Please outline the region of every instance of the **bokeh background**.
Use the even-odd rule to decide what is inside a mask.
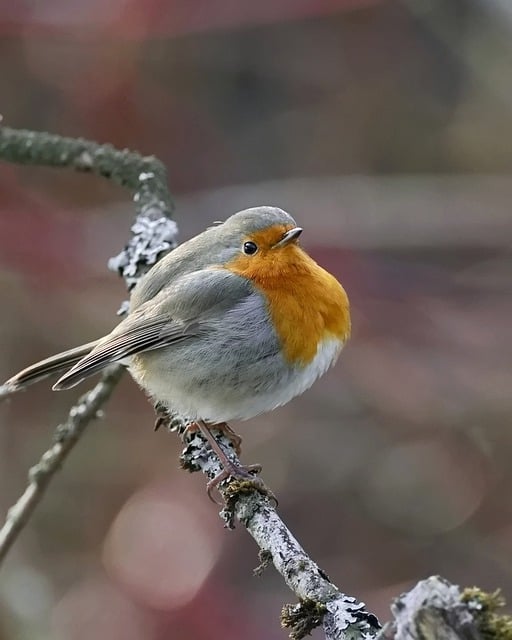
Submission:
[[[243,460],[263,463],[265,479],[279,497],[279,511],[310,554],[344,591],[359,597],[385,621],[391,598],[430,574],[439,573],[460,584],[502,589],[512,599],[512,371],[511,291],[512,185],[512,4],[507,0],[268,0],[234,3],[227,0],[88,0],[0,1],[0,110],[7,125],[91,138],[159,156],[167,165],[182,240],[243,207],[270,203],[289,210],[304,228],[303,245],[344,283],[352,301],[354,334],[338,365],[308,392],[284,408],[236,427],[244,437]],[[294,600],[273,569],[256,579],[257,549],[244,530],[225,531],[205,493],[203,477],[178,470],[179,441],[163,431],[153,433],[153,409],[129,379],[124,380],[102,420],[93,424],[62,470],[0,572],[0,638],[118,639],[122,640],[284,638],[277,621],[282,603]],[[133,212],[128,193],[91,176],[0,164],[0,380],[40,357],[102,335],[116,323],[115,312],[126,295],[121,280],[105,269],[108,258],[118,253],[128,238]],[[55,395],[42,383],[0,405],[0,508],[2,516],[25,487],[27,471],[48,445],[54,429],[83,388]]]

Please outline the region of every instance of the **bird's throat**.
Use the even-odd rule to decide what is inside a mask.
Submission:
[[[259,257],[241,257],[230,263],[229,269],[240,276],[249,278],[265,297],[274,327],[283,347],[283,355],[290,364],[301,364],[306,365],[312,361],[324,340],[337,339],[342,344],[349,338],[351,325],[348,296],[340,283],[330,274],[321,267],[297,245],[290,245],[272,255],[270,252]]]

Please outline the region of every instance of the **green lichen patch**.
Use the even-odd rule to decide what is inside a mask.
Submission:
[[[300,640],[310,633],[322,623],[323,617],[327,610],[325,606],[312,600],[302,600],[298,603],[293,605],[287,603],[283,608],[281,614],[281,623],[282,627],[290,630],[289,637],[293,640]]]
[[[500,591],[498,590],[492,593],[487,593],[475,587],[464,589],[461,600],[466,603],[474,618],[479,631],[484,640],[512,640],[512,617],[498,612],[505,606],[505,600]]]

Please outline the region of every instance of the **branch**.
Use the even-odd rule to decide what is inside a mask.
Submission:
[[[380,631],[377,618],[365,610],[364,604],[341,592],[321,569],[308,556],[280,518],[267,496],[261,494],[248,482],[230,481],[221,484],[220,490],[226,504],[221,514],[227,528],[233,528],[235,519],[245,526],[260,548],[261,565],[254,572],[260,574],[270,559],[300,603],[283,607],[282,624],[289,629],[291,638],[298,640],[321,624],[327,640],[432,640],[475,640],[479,638],[512,638],[512,623],[509,618],[495,614],[496,596],[489,596],[487,601],[476,592],[462,594],[458,588],[439,578],[430,578],[396,600],[392,609],[395,620]],[[163,165],[153,157],[143,157],[136,153],[116,150],[112,146],[36,132],[0,128],[0,158],[18,163],[65,167],[107,178],[133,191],[137,217],[132,229],[133,236],[123,252],[109,262],[109,267],[122,274],[130,291],[145,271],[176,245],[176,225],[170,218],[172,206]],[[6,522],[0,532],[0,563],[42,498],[50,482],[90,422],[98,416],[101,406],[109,398],[122,374],[122,367],[116,365],[107,371],[100,382],[71,408],[67,421],[57,427],[53,445],[29,472],[29,484],[23,495],[8,512]],[[186,442],[181,458],[183,467],[191,471],[201,470],[211,479],[221,471],[220,462],[198,433],[189,438],[186,432],[186,421],[181,416],[169,416],[167,420],[169,428],[177,431]],[[239,463],[229,440],[219,433],[219,442],[234,462]],[[0,386],[0,401],[12,391]]]
[[[164,167],[155,157],[144,157],[137,153],[125,150],[120,151],[109,145],[101,145],[87,140],[67,138],[46,133],[0,127],[0,158],[16,163],[70,168],[77,171],[90,173],[106,178],[132,190],[137,214],[130,241],[121,254],[110,260],[109,267],[121,274],[130,291],[141,276],[163,255],[176,246],[177,226],[170,218],[173,209],[171,197],[166,184],[166,172]],[[105,373],[101,381],[72,407],[65,423],[57,427],[54,438],[55,443],[29,472],[29,483],[24,493],[8,512],[6,520],[0,531],[0,564],[41,500],[51,480],[89,424],[112,393],[123,372],[123,367],[117,365]],[[0,402],[16,391],[0,385]],[[125,304],[119,313],[127,309]]]
[[[124,368],[120,365],[115,365],[105,372],[100,382],[91,390],[81,397],[77,403],[71,408],[67,420],[56,428],[54,435],[54,444],[43,455],[37,464],[28,471],[28,485],[24,493],[8,511],[5,523],[0,531],[0,563],[2,562],[12,545],[42,499],[50,482],[84,432],[87,426],[93,419],[98,417],[100,408],[109,398],[122,375]]]
[[[109,262],[109,268],[120,273],[130,291],[139,278],[160,258],[177,245],[177,227],[171,216],[174,208],[167,184],[166,170],[163,164],[153,156],[144,156],[128,150],[118,150],[108,143],[103,145],[82,139],[69,138],[47,133],[0,127],[0,158],[13,163],[66,168],[103,177],[132,191],[137,217],[132,229],[132,238],[123,252]]]
[[[300,601],[297,605],[286,605],[283,609],[281,621],[283,626],[290,629],[290,637],[299,640],[317,626],[323,625],[326,640],[359,640],[373,638],[380,627],[376,616],[366,611],[364,603],[342,593],[330,580],[326,573],[312,561],[281,519],[268,498],[253,488],[249,482],[232,481],[221,484],[220,491],[226,504],[220,514],[227,528],[233,528],[235,517],[248,531],[260,548],[261,565],[254,571],[258,575],[270,560]],[[186,432],[186,421],[178,415],[174,414],[169,417],[168,428],[176,432],[187,442],[180,459],[182,467],[191,471],[202,471],[210,480],[223,470],[218,460],[197,431],[189,438]],[[240,464],[229,439],[219,432],[218,441],[235,464]]]
[[[410,592],[403,594],[394,601],[391,608],[394,617],[393,621],[385,625],[376,640],[510,640],[512,636],[512,617],[498,613],[505,603],[499,592],[488,594],[474,588],[461,591],[459,587],[438,576],[433,576],[418,583]]]

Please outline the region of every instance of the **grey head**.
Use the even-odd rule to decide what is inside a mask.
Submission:
[[[144,276],[132,293],[130,304],[131,311],[153,297],[169,283],[180,276],[215,265],[224,265],[244,251],[244,243],[260,231],[273,227],[283,227],[280,239],[284,242],[297,238],[301,231],[292,216],[280,208],[269,206],[260,206],[243,210],[232,215],[223,222],[215,225],[180,245],[161,260]],[[291,229],[287,236],[285,232]]]
[[[268,206],[261,206],[247,209],[234,214],[221,223],[201,234],[196,238],[201,242],[203,240],[209,251],[209,263],[224,264],[234,259],[241,253],[245,253],[244,248],[245,242],[254,240],[261,231],[272,228],[276,228],[275,242],[291,240],[298,236],[301,232],[292,216],[280,208]],[[296,229],[291,235],[286,233],[289,229]]]
[[[259,206],[240,211],[232,215],[224,222],[217,227],[232,231],[242,236],[277,225],[291,226],[296,227],[296,223],[292,216],[283,210],[277,207],[267,206]]]

